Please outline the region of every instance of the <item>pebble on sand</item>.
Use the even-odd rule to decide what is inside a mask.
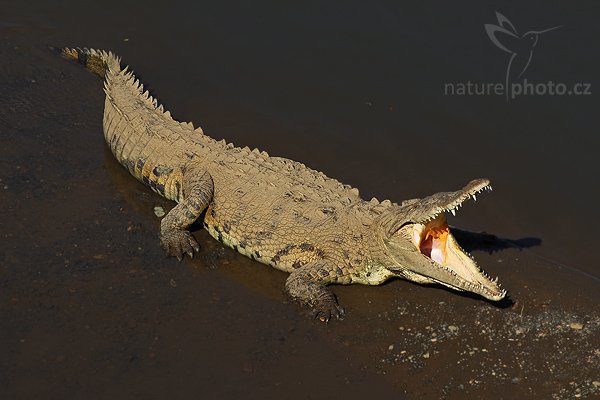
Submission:
[[[574,322],[569,325],[571,329],[578,330],[582,330],[583,328],[583,324]]]

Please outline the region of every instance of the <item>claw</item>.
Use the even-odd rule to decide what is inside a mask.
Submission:
[[[193,249],[197,254],[200,250],[200,247],[198,243],[195,240],[192,244]]]
[[[161,234],[161,246],[166,252],[168,256],[176,257],[181,262],[186,254],[193,258],[195,252],[199,252],[200,247],[192,235],[188,231],[180,230],[170,230]]]
[[[317,319],[322,322],[327,324],[330,321],[331,317],[331,313],[328,311],[323,310],[319,310],[315,312],[315,319]]]
[[[343,320],[345,313],[344,309],[336,303],[328,306],[325,306],[315,311],[314,317],[320,321],[327,324],[331,319],[333,315],[339,320]]]

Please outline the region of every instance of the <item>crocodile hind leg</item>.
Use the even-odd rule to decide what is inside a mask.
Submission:
[[[344,310],[338,303],[335,295],[325,286],[335,281],[335,272],[333,267],[329,266],[326,262],[321,261],[308,264],[297,269],[292,272],[286,281],[286,290],[293,298],[301,302],[310,306],[314,309],[314,316],[324,322],[328,322],[333,315],[340,320],[344,315]]]
[[[208,172],[194,163],[185,166],[183,170],[182,187],[183,199],[161,220],[160,239],[161,245],[166,252],[168,256],[176,256],[180,261],[185,253],[193,258],[194,252],[199,252],[199,246],[197,242],[188,230],[189,226],[193,224],[208,205],[212,199],[214,190],[212,178]]]

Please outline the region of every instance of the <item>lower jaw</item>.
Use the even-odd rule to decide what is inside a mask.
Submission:
[[[482,276],[483,272],[478,268],[474,262],[460,247],[452,236],[448,225],[444,216],[440,215],[436,219],[432,220],[425,224],[414,224],[412,227],[412,236],[413,243],[422,254],[432,260],[440,266],[453,271],[459,279],[466,283],[463,285],[453,285],[435,278],[435,282],[455,290],[473,292],[489,298],[474,287],[469,287],[468,281],[475,286],[486,287],[488,278]],[[491,293],[489,296],[494,297]]]

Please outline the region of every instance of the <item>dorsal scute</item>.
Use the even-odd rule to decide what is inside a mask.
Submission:
[[[217,142],[204,135],[202,128],[194,126],[193,122],[182,122],[175,120],[169,111],[146,89],[141,81],[135,75],[134,71],[128,66],[121,66],[121,59],[111,52],[93,49],[87,50],[63,49],[65,55],[80,62],[85,58],[77,54],[85,53],[97,58],[102,58],[105,63],[104,88],[107,98],[125,105],[134,101],[150,111],[150,115],[154,114],[159,120],[164,121],[165,129],[175,131],[183,137],[189,137],[192,141],[194,137],[201,139],[198,143],[203,145]],[[220,142],[220,147],[224,149],[234,149],[235,145],[224,140]],[[254,155],[266,155],[257,150],[253,150]],[[247,148],[243,152],[251,152]],[[128,102],[123,96],[130,99]]]
[[[194,127],[192,123],[190,122],[180,122],[180,124],[183,128],[187,129],[194,130]]]

